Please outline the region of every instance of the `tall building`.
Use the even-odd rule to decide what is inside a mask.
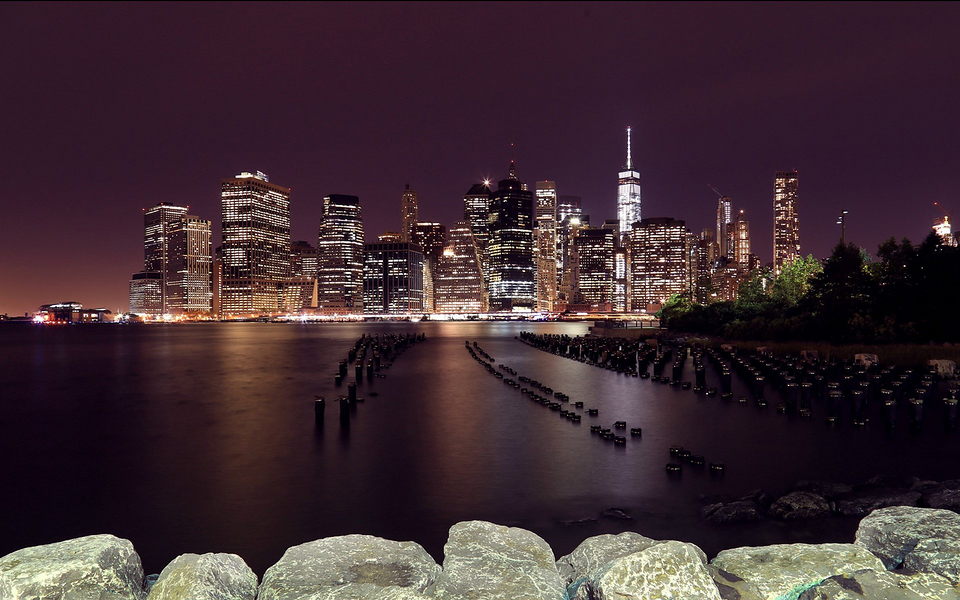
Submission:
[[[617,243],[615,231],[608,229],[594,229],[580,228],[574,241],[578,258],[579,290],[583,297],[583,301],[592,305],[613,303],[615,299],[615,254]]]
[[[456,222],[449,232],[449,239],[439,263],[435,283],[435,311],[441,313],[479,313],[486,312],[483,290],[483,280],[478,252],[473,238],[471,224],[466,220]]]
[[[778,171],[775,175],[774,222],[774,237],[773,260],[774,275],[778,276],[783,266],[800,256],[800,249],[798,215],[798,171]]]
[[[732,208],[732,198],[725,196],[721,196],[718,201],[717,220],[716,239],[720,247],[720,255],[732,261],[735,260],[734,255],[734,238]]]
[[[211,279],[212,263],[211,240],[211,222],[192,215],[184,215],[174,222],[170,230],[168,258],[166,268],[166,312],[173,314],[208,313],[211,309],[212,296]]]
[[[489,227],[488,220],[490,199],[493,193],[491,189],[489,180],[484,180],[483,182],[472,186],[464,196],[464,220],[470,223],[472,234],[480,259],[480,266],[484,281],[484,303],[487,307],[489,286],[489,256],[487,252],[489,237]]]
[[[581,229],[590,229],[590,222],[589,215],[580,214],[579,216],[568,216],[563,220],[561,229],[564,233],[561,248],[563,266],[558,289],[558,301],[561,305],[582,304],[583,300],[579,290],[579,257],[577,252],[576,239]]]
[[[129,284],[129,312],[136,314],[156,317],[163,314],[162,295],[163,278],[161,273],[156,271],[143,271],[133,274]]]
[[[934,221],[933,230],[942,240],[944,245],[951,246],[956,245],[956,241],[952,233],[952,229],[949,216],[945,214],[945,216]]]
[[[689,274],[687,233],[684,221],[663,217],[642,220],[629,234],[629,252],[631,263],[631,271],[630,302],[632,311],[645,310],[652,305],[661,305],[672,296],[687,291]]]
[[[244,172],[232,178],[222,180],[221,189],[222,219],[222,249],[221,312],[225,317],[273,314],[280,312],[282,288],[290,273],[290,189],[270,182],[267,174],[258,171],[254,173]]]
[[[446,243],[446,227],[439,223],[417,222],[412,227],[410,241],[420,247],[424,257],[424,271],[423,275],[424,295],[424,311],[431,312],[435,311],[434,300],[434,281],[436,273],[436,269]]]
[[[568,269],[568,257],[569,249],[568,244],[570,239],[571,227],[579,226],[582,213],[582,200],[580,196],[560,195],[557,200],[557,273],[558,298],[566,298],[561,290],[564,276]]]
[[[418,200],[416,192],[410,188],[408,183],[402,196],[401,206],[402,214],[402,228],[401,233],[403,242],[412,242],[411,238],[414,225],[418,222]]]
[[[318,309],[326,314],[360,314],[363,310],[364,236],[359,198],[350,195],[332,194],[323,198],[322,212],[318,235],[318,275]]]
[[[740,210],[733,225],[734,237],[734,260],[742,269],[752,269],[751,258],[751,249],[749,229],[749,223],[744,217],[744,211]]]
[[[634,169],[631,154],[631,128],[627,127],[627,152],[626,163],[619,173],[618,195],[617,204],[621,238],[625,239],[633,227],[633,224],[641,220],[641,194],[640,173]]]
[[[407,314],[423,312],[423,255],[417,245],[409,243],[375,243],[364,245],[363,288],[363,313],[368,314]]]
[[[317,286],[318,252],[316,248],[306,241],[293,241],[291,245],[290,261],[291,269],[290,276],[284,286],[283,301],[283,310],[293,313],[317,307]]]
[[[161,276],[161,312],[169,312],[167,298],[168,278],[170,271],[169,264],[171,256],[170,237],[174,227],[188,211],[188,207],[178,206],[163,202],[144,211],[144,272],[159,272]]]
[[[537,280],[537,309],[543,311],[553,311],[557,293],[557,196],[556,183],[552,181],[539,181],[535,183],[536,205],[536,222]]]
[[[526,312],[536,309],[536,285],[533,236],[534,210],[533,195],[517,177],[515,163],[511,161],[507,179],[499,181],[498,190],[491,196],[489,208],[489,296],[490,310],[494,312]]]

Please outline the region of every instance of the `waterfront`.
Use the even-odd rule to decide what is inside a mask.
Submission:
[[[906,474],[941,480],[959,476],[947,457],[956,456],[960,441],[930,420],[919,433],[905,427],[891,434],[878,424],[859,429],[799,418],[622,375],[538,351],[513,339],[522,330],[583,335],[586,324],[482,323],[421,323],[300,324],[259,323],[50,327],[11,325],[0,328],[0,447],[7,493],[0,495],[0,556],[17,548],[105,531],[133,540],[148,572],[156,572],[179,553],[217,551],[239,553],[259,575],[290,545],[332,535],[363,533],[419,542],[438,559],[450,524],[476,518],[532,529],[563,554],[588,535],[626,530],[699,543],[711,556],[724,547],[791,541],[849,541],[857,520],[827,519],[799,524],[774,521],[718,526],[699,519],[700,494],[743,494],[754,488],[783,491],[802,478],[857,482],[878,474]],[[383,378],[359,384],[360,404],[347,432],[340,428],[334,403],[321,431],[313,423],[314,394],[331,399],[347,390],[333,386],[337,364],[362,333],[423,332],[428,338],[399,357]],[[475,341],[499,362],[601,410],[577,425],[534,403],[489,374],[464,350],[464,340]],[[689,469],[676,479],[663,472],[671,444],[681,444],[728,466],[722,478]],[[608,427],[618,419],[643,428],[643,436],[621,448],[599,441],[588,429],[595,422]],[[626,508],[633,521],[598,518],[609,507]],[[737,380],[733,395],[747,394]],[[562,522],[596,518],[577,526]]]

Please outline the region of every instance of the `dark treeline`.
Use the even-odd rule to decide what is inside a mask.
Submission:
[[[696,304],[687,297],[674,297],[663,307],[662,316],[670,331],[706,334],[733,339],[788,341],[793,340],[824,341],[834,343],[916,343],[960,341],[960,318],[957,311],[960,298],[960,248],[944,245],[940,237],[933,232],[917,247],[905,238],[898,244],[893,237],[880,245],[875,260],[856,245],[839,243],[822,264],[810,255],[785,266],[778,278],[769,273],[758,273],[741,285],[737,301]]]

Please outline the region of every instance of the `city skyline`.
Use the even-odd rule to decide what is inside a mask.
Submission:
[[[221,240],[219,180],[246,169],[261,169],[290,189],[291,238],[314,241],[323,197],[335,193],[359,196],[368,244],[384,231],[400,229],[399,199],[407,182],[418,194],[420,220],[451,225],[462,217],[463,192],[484,179],[499,180],[512,157],[528,182],[555,180],[558,196],[580,196],[595,225],[616,217],[616,170],[624,163],[624,129],[632,126],[632,161],[643,181],[643,216],[682,219],[693,232],[715,224],[716,197],[706,186],[713,183],[749,218],[752,250],[771,263],[773,172],[796,169],[802,179],[799,210],[803,255],[825,256],[840,237],[837,215],[846,208],[846,238],[871,252],[890,235],[919,242],[942,212],[960,210],[949,172],[958,160],[957,116],[950,103],[960,84],[943,76],[960,45],[948,26],[960,12],[951,5],[700,5],[522,5],[511,8],[513,19],[470,49],[458,44],[457,25],[495,19],[503,5],[286,6],[257,9],[245,5],[143,6],[12,4],[0,8],[5,22],[19,24],[1,39],[12,91],[1,101],[6,113],[4,163],[12,177],[4,193],[5,218],[0,223],[0,314],[32,313],[39,304],[74,299],[88,306],[124,307],[142,240],[142,210],[166,201],[213,222],[212,240]],[[515,78],[509,98],[479,91],[509,70]],[[36,266],[54,264],[53,248],[69,247],[71,268],[51,274]],[[41,245],[35,261],[25,252],[32,237],[57,241]],[[335,48],[356,30],[361,42],[346,54]],[[241,94],[246,78],[268,82],[261,92]],[[203,25],[214,19],[226,25],[220,34]],[[541,92],[548,81],[557,91],[547,102]],[[265,37],[251,45],[242,41],[254,32]],[[282,83],[295,93],[266,91]],[[626,60],[635,76],[618,75]]]

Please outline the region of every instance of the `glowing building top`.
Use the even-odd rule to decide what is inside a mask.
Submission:
[[[633,228],[633,224],[641,220],[641,196],[640,173],[634,169],[631,152],[631,127],[627,127],[627,152],[626,163],[619,174],[617,205],[620,234],[624,239]]]

